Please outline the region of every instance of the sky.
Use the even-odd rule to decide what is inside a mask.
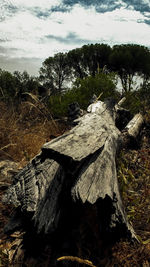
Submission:
[[[26,70],[31,75],[37,76],[43,61],[47,58],[59,52],[66,52],[75,48],[80,47],[86,44],[97,43],[104,43],[111,46],[118,44],[132,43],[146,46],[150,48],[150,0],[90,0],[0,0],[0,68],[13,72],[14,70],[22,71]]]

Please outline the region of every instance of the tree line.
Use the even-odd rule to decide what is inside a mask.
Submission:
[[[135,76],[141,77],[144,83],[148,81],[150,77],[150,51],[147,47],[139,45],[134,44],[130,44],[116,45],[111,48],[108,44],[91,44],[89,45],[85,45],[80,48],[73,49],[67,53],[58,53],[53,56],[48,58],[44,61],[42,66],[40,70],[40,74],[39,78],[45,87],[50,88],[52,94],[59,93],[65,89],[68,81],[70,80],[74,80],[78,78],[83,79],[88,76],[94,76],[102,70],[105,72],[115,72],[120,79],[122,86],[124,92],[131,91],[133,82]]]
[[[21,103],[22,100],[26,98],[26,93],[31,92],[35,94],[39,86],[39,83],[38,78],[31,76],[25,71],[22,73],[18,71],[15,71],[13,74],[5,70],[0,69],[0,100],[5,102],[8,103],[12,102],[13,104],[17,104]]]
[[[51,96],[49,102],[50,107],[58,110],[61,105],[66,107],[67,103],[76,100],[84,107],[86,106],[92,94],[95,93],[99,94],[103,92],[103,97],[107,97],[113,95],[117,95],[116,87],[117,77],[121,80],[123,94],[124,93],[132,92],[134,77],[140,77],[142,82],[142,87],[146,95],[149,91],[150,67],[150,50],[144,46],[133,44],[128,44],[116,45],[112,47],[106,44],[90,44],[72,50],[66,53],[58,53],[53,56],[45,59],[40,69],[38,77],[31,76],[25,71],[22,73],[16,70],[13,74],[7,71],[0,69],[0,100],[3,100],[8,103],[11,102],[18,104],[27,99],[25,94],[29,93],[38,94],[39,97],[45,95]]]

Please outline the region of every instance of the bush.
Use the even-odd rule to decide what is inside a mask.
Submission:
[[[118,100],[119,94],[116,90],[116,83],[114,74],[109,74],[99,73],[101,74],[97,74],[94,78],[93,76],[89,76],[83,79],[77,79],[72,89],[68,90],[65,94],[61,95],[52,96],[50,97],[49,106],[52,113],[56,116],[64,116],[67,114],[68,104],[72,103],[73,102],[78,102],[80,106],[82,109],[86,109],[89,104],[90,99],[91,99],[94,93],[98,96],[102,93],[101,100],[103,100],[108,97],[112,97]]]
[[[150,110],[150,83],[146,83],[148,84],[144,84],[139,90],[130,92],[127,92],[123,95],[126,97],[126,101],[124,103],[124,107],[130,110],[131,114],[133,115],[139,112],[141,112],[145,114],[148,111],[146,110]]]
[[[137,113],[141,110],[142,106],[142,103],[140,97],[139,91],[134,91],[132,92],[127,92],[123,95],[126,97],[126,101],[124,102],[123,107],[129,110],[130,110],[131,114],[133,115]]]

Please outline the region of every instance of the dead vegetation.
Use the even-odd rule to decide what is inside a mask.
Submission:
[[[64,133],[67,128],[67,124],[62,122],[57,122],[54,120],[44,104],[30,94],[29,101],[22,103],[17,109],[12,106],[8,106],[4,103],[0,101],[0,161],[13,161],[18,164],[18,169],[24,167],[27,163],[31,159],[40,152],[41,147],[45,142],[49,141],[53,138],[58,136]],[[0,180],[0,245],[0,266],[9,266],[9,262],[8,253],[9,249],[13,246],[14,238],[8,241],[5,240],[6,237],[3,233],[3,228],[11,214],[14,208],[4,206],[1,202],[2,194],[3,196],[5,190],[11,181],[6,174],[5,181],[1,171]]]
[[[42,145],[53,137],[59,136],[66,130],[67,126],[63,123],[58,123],[54,120],[44,104],[37,99],[32,97],[31,101],[23,102],[17,109],[17,111],[10,107],[8,108],[4,103],[0,102],[0,160],[7,159],[19,162],[21,167],[22,167],[32,158],[39,152]]]
[[[121,241],[113,247],[113,263],[117,265],[114,266],[150,266],[150,153],[149,138],[145,138],[140,149],[136,150],[123,151],[120,158],[118,162],[118,176],[122,193],[123,201],[128,215],[128,219],[133,226],[137,237],[140,243],[132,244],[126,241]]]
[[[136,232],[139,243],[132,243],[132,244],[125,240],[119,242],[111,249],[111,254],[104,264],[98,264],[98,259],[96,259],[96,255],[90,254],[90,249],[97,251],[97,248],[91,248],[90,243],[86,244],[85,240],[80,240],[80,244],[84,243],[84,251],[88,250],[89,255],[88,259],[98,266],[139,266],[146,267],[150,266],[150,143],[150,138],[148,130],[148,127],[150,123],[150,116],[146,115],[145,119],[147,123],[147,128],[143,134],[143,138],[140,149],[134,150],[123,150],[118,160],[118,177],[120,184],[120,189],[122,193],[123,200],[128,216],[128,218]],[[0,160],[12,160],[19,163],[19,168],[23,167],[25,164],[39,152],[42,145],[53,137],[61,135],[67,128],[67,125],[54,121],[49,112],[42,103],[30,96],[32,101],[25,102],[19,107],[17,111],[10,107],[8,108],[4,103],[0,103]],[[0,266],[16,266],[14,265],[9,265],[9,256],[8,258],[10,248],[15,247],[14,238],[13,236],[8,242],[3,234],[3,227],[14,208],[4,206],[0,203],[0,235]],[[0,187],[0,198],[4,192],[5,187]],[[80,237],[87,240],[90,242],[90,239],[85,234]],[[79,255],[74,256],[80,256],[82,261],[82,253]],[[49,262],[45,254],[46,262]],[[79,260],[77,264],[79,266],[81,262]],[[69,266],[73,266],[71,262]]]

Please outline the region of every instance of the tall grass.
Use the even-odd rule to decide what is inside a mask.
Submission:
[[[65,130],[67,126],[63,123],[59,124],[53,119],[49,111],[43,103],[39,101],[37,97],[30,94],[28,97],[30,99],[27,101],[22,103],[16,108],[13,106],[9,107],[4,103],[0,101],[0,160],[4,160],[9,159],[18,162],[23,166],[40,151],[40,149],[43,144],[51,139],[51,136],[58,136],[62,134]]]

